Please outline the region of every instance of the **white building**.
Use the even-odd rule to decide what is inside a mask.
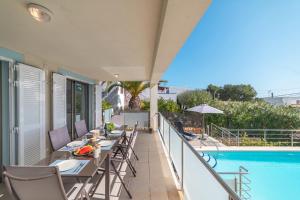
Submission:
[[[299,106],[300,104],[300,97],[267,97],[263,98],[263,100],[273,105],[278,105],[276,106],[284,105]]]

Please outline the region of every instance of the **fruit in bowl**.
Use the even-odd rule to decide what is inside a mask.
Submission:
[[[73,153],[73,154],[78,156],[91,155],[93,153],[94,149],[91,145],[88,145],[84,146],[75,150]]]

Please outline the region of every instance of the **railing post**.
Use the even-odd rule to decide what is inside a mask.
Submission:
[[[162,122],[163,120],[163,124],[162,128],[163,126],[162,131],[162,139],[164,142],[164,129],[165,125],[164,127],[165,119],[163,118]]]
[[[265,147],[267,143],[267,139],[266,130],[264,130],[264,135]]]
[[[236,175],[234,178],[234,190],[237,194],[238,190],[237,192],[238,188],[238,181]]]
[[[238,142],[238,146],[240,146],[240,132],[238,128],[237,132]]]
[[[291,145],[294,146],[294,132],[291,132]]]
[[[242,183],[243,185],[242,180],[242,170],[240,167],[239,172],[240,172],[239,175],[239,195],[241,198],[242,194]]]
[[[207,135],[210,136],[210,127],[211,126],[207,125]]]
[[[169,145],[168,143],[169,156],[171,159],[170,150],[170,134],[171,136],[170,132],[170,128],[171,130],[170,126],[171,127],[169,123],[169,143],[168,141]]]
[[[184,168],[184,155],[183,144],[183,140],[181,137],[181,189],[183,192],[183,180],[184,172],[183,174]]]

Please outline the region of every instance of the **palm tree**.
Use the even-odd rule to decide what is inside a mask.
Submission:
[[[113,88],[117,87],[121,87],[125,89],[126,91],[130,93],[131,97],[129,101],[129,102],[128,106],[130,110],[136,110],[140,109],[140,103],[139,94],[144,90],[149,87],[150,87],[150,83],[149,82],[141,81],[121,81],[123,82],[118,82],[110,84],[107,88],[107,92],[110,92]]]

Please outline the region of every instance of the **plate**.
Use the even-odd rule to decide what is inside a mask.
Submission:
[[[103,140],[98,143],[103,147],[108,146],[110,146],[112,143],[112,141],[108,140]]]
[[[95,134],[101,135],[100,134],[100,130],[91,130],[90,133]]]
[[[64,160],[56,164],[55,166],[57,166],[61,172],[67,171],[75,167],[79,164],[78,160],[70,159],[72,160]]]
[[[124,132],[121,130],[114,130],[110,132],[113,134],[122,134]]]
[[[72,142],[67,144],[68,147],[78,147],[84,145],[84,142],[82,141],[74,141]]]

